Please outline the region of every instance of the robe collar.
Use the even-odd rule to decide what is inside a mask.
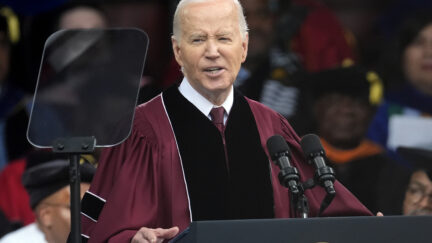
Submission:
[[[215,107],[220,107],[214,105],[191,86],[189,82],[186,77],[185,77],[179,87],[179,92],[191,103],[200,111],[210,119],[211,119],[210,114],[211,109]],[[231,87],[229,94],[227,98],[221,106],[225,109],[224,119],[224,124],[225,124],[232,107],[234,99],[233,87]]]

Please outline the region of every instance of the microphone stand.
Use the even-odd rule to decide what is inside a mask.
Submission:
[[[292,195],[293,197],[293,202],[295,206],[296,204],[296,211],[301,218],[308,218],[309,211],[309,207],[308,200],[305,194],[304,193],[306,190],[314,188],[316,185],[320,185],[324,187],[316,178],[312,179],[309,179],[306,181],[298,185],[299,190],[299,194]],[[322,202],[319,210],[318,217],[320,217],[322,213],[330,204],[334,198],[336,194],[335,190],[327,189],[326,187],[326,195]]]
[[[304,183],[296,184],[299,180],[299,175],[298,170],[294,167],[291,166],[281,169],[278,175],[279,181],[283,186],[289,189],[290,194],[292,201],[291,205],[291,210],[297,217],[304,218],[308,218],[309,210],[309,205],[307,197],[304,193],[306,189],[309,189],[309,183]],[[313,184],[312,188],[315,185]]]
[[[300,184],[299,186],[300,190],[299,194],[298,194],[293,202],[296,208],[296,216],[300,218],[308,218],[309,210],[309,205],[308,200],[304,193],[305,190],[303,184]]]
[[[291,208],[295,213],[296,217],[301,218],[308,218],[309,212],[309,206],[308,199],[305,194],[306,190],[314,188],[317,185],[321,185],[317,179],[318,178],[310,179],[302,183],[299,183],[296,188],[299,190],[291,190],[287,185],[283,179],[284,172],[282,170],[279,174],[279,179],[281,184],[289,189],[290,189],[290,193],[292,200]],[[318,217],[320,217],[322,213],[330,204],[334,198],[336,193],[333,187],[333,190],[326,189],[326,195],[322,202],[319,210]]]

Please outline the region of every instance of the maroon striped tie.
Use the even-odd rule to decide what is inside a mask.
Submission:
[[[218,108],[213,108],[210,113],[210,115],[212,119],[213,124],[217,127],[221,134],[224,147],[225,159],[228,173],[229,175],[229,166],[227,150],[226,145],[224,130],[225,126],[224,125],[224,108],[222,107],[216,107]]]
[[[220,132],[223,133],[224,129],[224,108],[222,107],[216,107],[218,108],[213,108],[210,113],[210,115],[212,119],[213,124],[217,127]]]

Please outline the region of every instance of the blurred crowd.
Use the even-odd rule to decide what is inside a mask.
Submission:
[[[427,215],[432,213],[432,2],[424,0],[383,1],[374,6],[371,1],[348,1],[362,7],[356,12],[343,1],[331,0],[241,0],[249,26],[249,41],[248,56],[235,82],[235,87],[248,97],[257,100],[275,110],[288,119],[300,137],[312,132],[320,136],[329,163],[335,170],[337,178],[374,213],[380,211],[387,215]],[[45,150],[37,150],[27,142],[26,133],[45,40],[54,32],[64,29],[111,28],[134,27],[146,32],[150,41],[144,70],[140,83],[138,102],[143,103],[170,86],[178,84],[182,79],[182,73],[173,56],[170,43],[172,16],[177,0],[92,1],[56,0],[30,1],[0,0],[0,243],[13,242],[29,242],[27,237],[33,237],[31,242],[64,242],[70,227],[70,218],[61,218],[70,209],[67,175],[65,171],[65,158],[56,157]],[[82,159],[84,190],[90,181],[97,162],[97,154]],[[375,15],[359,14],[363,10]],[[50,175],[49,179],[43,178],[42,174]]]

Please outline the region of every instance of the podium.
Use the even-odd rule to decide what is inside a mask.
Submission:
[[[192,222],[189,228],[182,232],[175,238],[170,243],[282,243],[383,243],[428,243],[432,242],[431,230],[432,224],[432,216],[386,216],[382,217],[370,216],[360,216],[358,217],[339,217],[296,219],[275,219],[241,220],[200,221]]]

